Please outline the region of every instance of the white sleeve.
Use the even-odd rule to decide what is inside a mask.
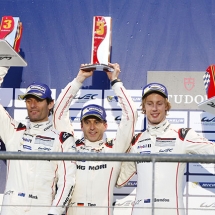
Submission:
[[[212,142],[208,140],[199,134],[197,133],[192,129],[184,129],[183,133],[186,135],[184,140],[185,144],[185,147],[186,153],[195,154],[215,154],[215,143]]]
[[[114,146],[115,152],[117,152],[122,153],[126,151],[130,145],[134,134],[136,122],[137,120],[137,111],[136,106],[125,88],[121,82],[118,82],[113,85],[113,89],[115,93],[118,98],[118,101],[122,110],[122,114],[121,121],[117,130],[116,137],[114,141]]]
[[[16,131],[18,129],[25,129],[24,125],[14,120],[4,108],[0,103],[0,137],[6,145],[8,145],[7,144],[13,135]]]
[[[134,175],[136,174],[136,166],[135,162],[122,162],[121,165],[121,167],[119,175],[116,183],[116,187],[119,188],[123,187],[133,176]]]
[[[54,128],[58,130],[59,131],[64,131],[73,134],[73,128],[70,120],[69,113],[69,109],[72,101],[74,97],[75,96],[82,85],[82,84],[75,79],[67,85],[62,91],[59,96],[55,104],[54,108],[53,119],[52,117],[53,121]]]

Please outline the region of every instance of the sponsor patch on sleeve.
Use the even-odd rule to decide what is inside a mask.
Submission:
[[[65,132],[61,132],[59,138],[61,143],[64,143],[68,138],[74,136],[72,134]]]

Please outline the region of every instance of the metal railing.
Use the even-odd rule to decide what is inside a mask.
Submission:
[[[174,162],[195,163],[215,163],[215,155],[203,155],[197,154],[199,155],[191,154],[193,155],[187,154],[144,154],[122,153],[77,153],[72,153],[66,152],[62,153],[58,152],[7,152],[9,151],[4,152],[0,151],[0,160],[71,160],[80,161],[84,160],[89,161],[129,161],[133,161],[152,162],[152,176],[153,180],[152,187],[152,200],[154,196],[154,190],[155,162]],[[152,215],[154,214],[154,201],[152,201]]]
[[[185,154],[144,154],[122,153],[76,153],[62,152],[64,153],[56,152],[7,152],[9,151],[3,152],[1,150],[0,155],[0,160],[56,160],[75,160],[79,161],[83,160],[90,161],[133,161],[156,162],[183,162],[188,163],[186,162],[196,163],[194,162],[203,163],[215,163],[215,155],[203,155],[197,154],[199,155],[191,154],[193,155]]]

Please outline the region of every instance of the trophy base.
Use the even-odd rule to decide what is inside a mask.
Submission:
[[[83,66],[82,65],[81,70],[88,71],[93,71],[91,70],[95,71],[94,70],[98,71],[102,71],[107,70],[111,72],[115,71],[114,70],[113,68],[105,64],[91,64],[89,65]]]
[[[198,108],[205,111],[206,112],[210,113],[215,115],[215,96],[211,98],[199,104],[198,103]]]
[[[25,60],[16,52],[8,42],[4,40],[0,40],[0,66],[10,66],[8,67],[16,66],[20,66],[24,67],[28,65],[27,64]]]

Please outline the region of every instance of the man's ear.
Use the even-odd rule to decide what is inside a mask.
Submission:
[[[54,106],[54,101],[51,101],[48,105],[49,110],[51,110]]]
[[[105,122],[104,124],[106,131],[108,127],[108,126],[107,122]]]

